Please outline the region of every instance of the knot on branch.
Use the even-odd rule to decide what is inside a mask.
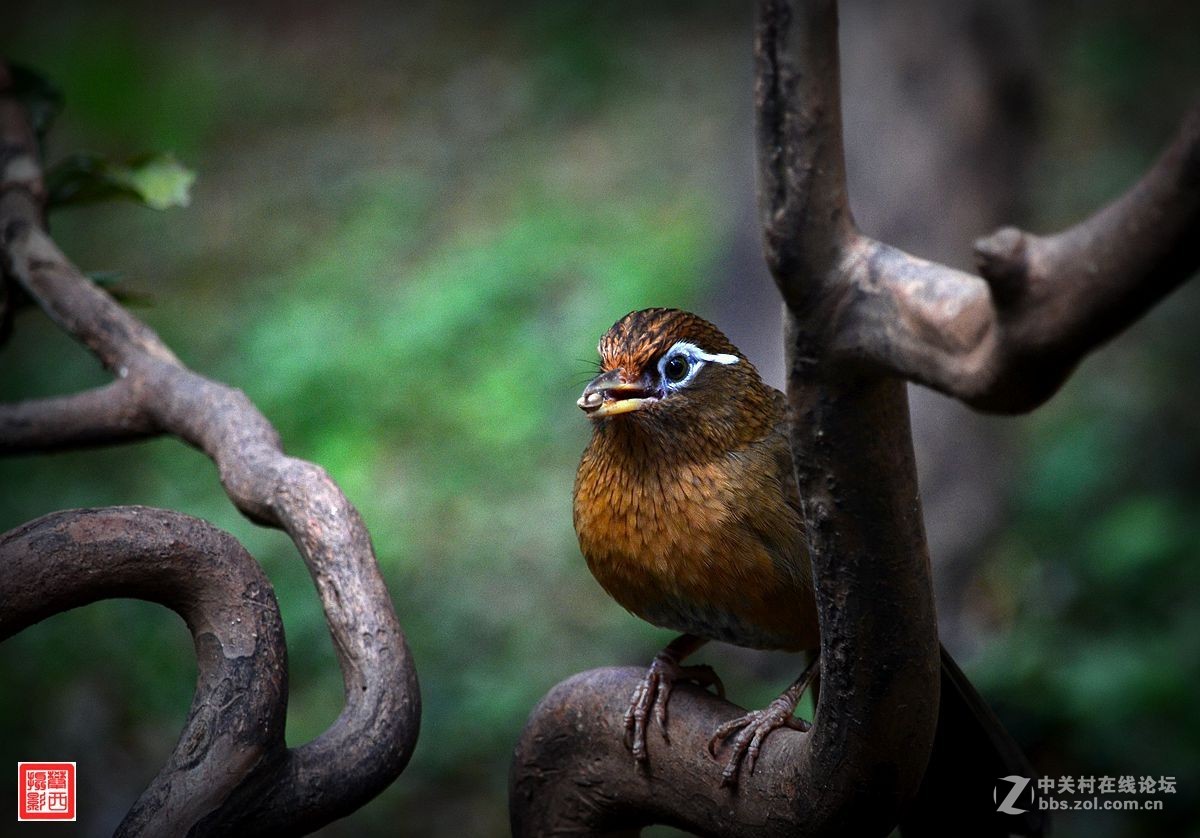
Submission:
[[[1029,268],[1027,234],[1014,227],[1004,227],[988,236],[979,238],[973,245],[980,274],[988,283],[992,291],[992,298],[998,309],[1003,310],[1010,307],[1024,296],[1027,289]]]

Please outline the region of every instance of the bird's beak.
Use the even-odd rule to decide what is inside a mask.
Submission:
[[[607,417],[637,411],[649,403],[657,400],[657,394],[647,388],[644,382],[627,382],[622,380],[620,369],[602,373],[587,385],[577,403],[580,408],[591,417]]]

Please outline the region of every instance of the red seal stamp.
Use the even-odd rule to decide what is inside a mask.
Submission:
[[[75,780],[76,762],[19,762],[18,767],[18,821],[76,821],[76,784]]]

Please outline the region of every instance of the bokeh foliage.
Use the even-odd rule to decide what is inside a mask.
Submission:
[[[699,306],[733,278],[713,275],[736,222],[729,197],[749,179],[749,19],[730,4],[538,3],[486,10],[483,4],[410,4],[406,9],[311,10],[282,18],[268,6],[216,13],[200,3],[157,12],[148,5],[61,4],[27,12],[4,38],[3,51],[45,72],[65,91],[68,105],[52,137],[51,159],[89,149],[120,160],[145,147],[174,154],[199,172],[190,209],[155,214],[123,203],[64,210],[53,218],[55,238],[85,271],[120,271],[123,283],[154,298],[139,312],[196,370],[244,389],[277,425],[290,452],[323,464],[362,510],[418,664],[425,708],[419,749],[402,781],[330,834],[501,835],[508,753],[531,706],[557,680],[586,667],[648,659],[665,635],[628,617],[596,588],[580,561],[570,525],[570,485],[587,430],[573,403],[600,333],[624,311],[650,304]],[[1200,598],[1197,589],[1200,411],[1195,386],[1197,293],[1189,288],[1086,367],[1054,404],[1015,425],[1022,457],[1009,521],[983,566],[977,608],[990,632],[971,671],[1049,774],[1175,774],[1180,785],[1165,815],[1062,819],[1060,834],[1154,835],[1180,831],[1197,806],[1200,727],[1190,705],[1200,683]],[[58,617],[0,646],[0,757],[77,759],[94,834],[106,834],[167,753],[186,713],[195,668],[186,633],[175,618],[143,603],[110,602]],[[1194,71],[1181,32],[1163,17],[1107,12],[1090,21],[1076,8],[1050,28],[1045,154],[1038,162],[1033,215],[1048,227],[1068,222],[1118,190],[1145,165],[1181,108],[1174,73]],[[340,709],[340,681],[314,589],[286,537],[242,521],[222,494],[210,462],[175,441],[161,440],[119,449],[0,461],[0,530],[59,508],[141,502],[199,515],[234,533],[266,567],[280,597],[291,658],[290,742],[319,733]],[[69,392],[107,380],[96,364],[32,311],[0,354],[0,399]],[[745,663],[713,653],[742,703],[765,703],[781,684],[752,682]]]
[[[1056,818],[1059,835],[1200,835],[1200,719],[1194,711],[1200,680],[1200,393],[1195,383],[1200,336],[1192,325],[1200,314],[1200,291],[1194,280],[1124,335],[1090,359],[1057,397],[1033,416],[1014,423],[1022,455],[1011,489],[1010,521],[1000,535],[979,579],[979,609],[993,628],[971,673],[1023,742],[1030,743],[1037,767],[1047,776],[1175,776],[1179,785],[1160,813],[1072,812]],[[1168,3],[1127,10],[1112,4],[1064,4],[1048,13],[1054,59],[1047,62],[1043,147],[1035,164],[1031,199],[1035,229],[1057,229],[1125,189],[1149,165],[1199,87],[1200,57],[1192,44],[1200,25],[1200,10],[1190,4]]]

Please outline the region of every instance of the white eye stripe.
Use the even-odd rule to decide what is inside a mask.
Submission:
[[[736,364],[739,359],[736,355],[724,353],[708,353],[692,343],[685,341],[678,341],[663,357],[667,358],[677,355],[684,355],[691,359],[728,365]]]
[[[739,358],[735,355],[724,353],[711,354],[702,351],[698,351],[694,357],[701,360],[718,363],[724,365],[732,365],[738,363]]]
[[[663,355],[658,364],[659,373],[664,384],[671,389],[676,389],[687,385],[707,361],[724,365],[736,364],[739,360],[738,356],[725,353],[708,353],[692,343],[684,341],[680,341],[675,344]],[[689,368],[686,375],[678,381],[669,381],[665,369],[667,362],[678,357],[686,358],[689,363]]]

